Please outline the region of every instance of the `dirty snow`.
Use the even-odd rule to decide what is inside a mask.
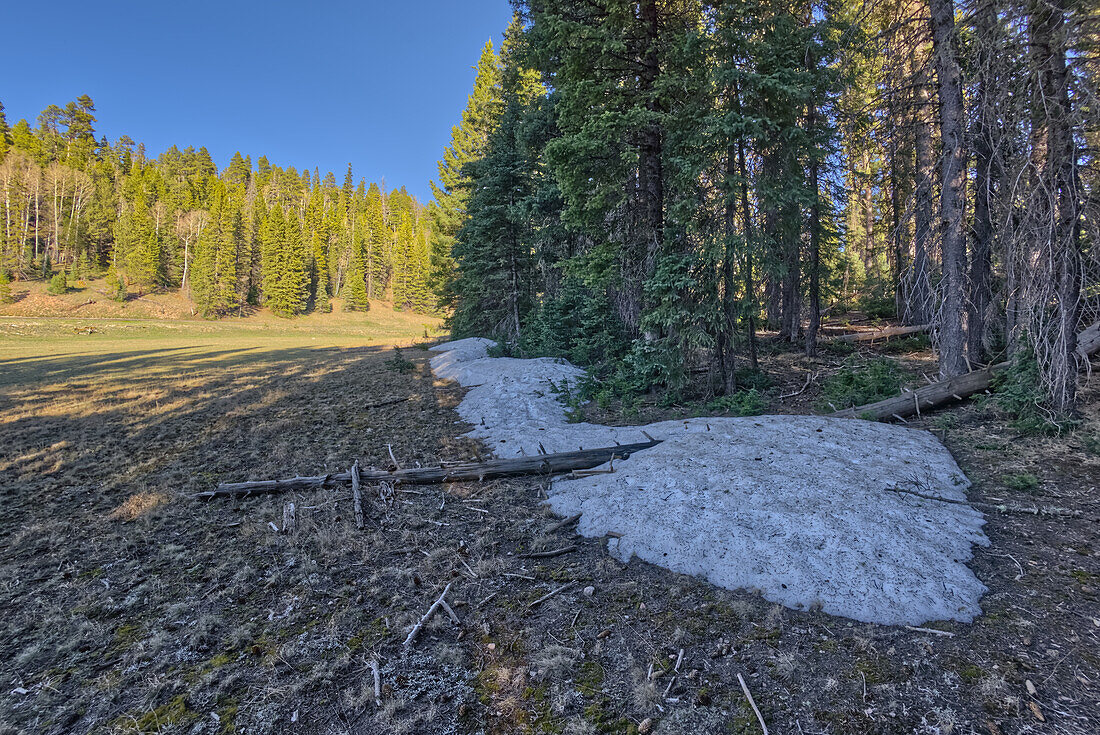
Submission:
[[[678,572],[701,576],[725,588],[757,590],[767,599],[794,609],[816,609],[866,622],[910,624],[947,619],[968,622],[981,613],[978,601],[986,589],[967,566],[974,544],[987,545],[981,514],[967,506],[920,499],[884,490],[920,481],[923,491],[962,501],[970,483],[941,443],[928,432],[866,421],[806,416],[767,416],[666,421],[639,427],[615,427],[567,422],[559,391],[585,375],[581,369],[556,359],[489,358],[490,340],[471,338],[436,346],[432,366],[436,375],[470,388],[457,411],[474,428],[469,434],[484,441],[500,457],[563,451],[645,441],[643,430],[664,443],[615,464],[614,473],[554,481],[548,499],[553,512],[565,516],[580,512],[579,533],[589,537],[622,534],[609,540],[609,552],[626,563],[633,556]]]

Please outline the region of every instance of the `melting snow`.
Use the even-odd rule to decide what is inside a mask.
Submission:
[[[987,545],[981,514],[968,506],[936,502],[884,490],[919,479],[925,492],[963,501],[970,483],[941,443],[929,432],[867,421],[807,416],[768,416],[667,421],[640,427],[616,427],[568,422],[558,392],[585,372],[559,359],[488,358],[489,340],[474,338],[438,345],[431,365],[438,377],[455,380],[470,389],[457,411],[473,428],[471,435],[484,441],[499,457],[572,450],[646,441],[643,431],[664,442],[615,464],[615,473],[554,481],[548,503],[559,516],[583,513],[577,530],[589,538],[621,533],[609,541],[609,552],[626,563],[633,556],[684,574],[699,575],[725,588],[758,590],[765,598],[794,609],[813,608],[867,622],[910,625],[943,618],[968,622],[981,613],[979,601],[986,589],[967,566],[973,544]]]

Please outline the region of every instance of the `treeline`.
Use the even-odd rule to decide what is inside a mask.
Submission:
[[[386,193],[378,184],[354,181],[350,164],[340,186],[334,174],[275,166],[262,156],[255,163],[238,152],[220,173],[205,148],[169,149],[153,160],[126,135],[113,144],[95,135],[94,101],[85,95],[63,107],[51,106],[40,115],[34,128],[24,119],[9,127],[0,104],[0,202],[4,227],[0,233],[0,279],[52,278],[62,290],[71,282],[106,273],[111,296],[124,300],[128,292],[147,293],[159,288],[180,288],[190,295],[198,312],[211,316],[240,313],[259,304],[285,316],[332,309],[330,299],[338,295],[348,310],[368,310],[370,298],[391,298],[398,308],[427,311],[437,308],[430,281],[430,226],[426,209],[402,188]]]
[[[951,377],[1005,353],[1038,367],[1043,400],[1055,416],[1073,411],[1078,371],[1074,334],[1097,317],[1100,294],[1097,145],[1100,141],[1098,8],[1085,0],[811,0],[779,3],[772,0],[529,0],[515,3],[517,15],[493,64],[483,64],[460,132],[468,160],[440,193],[457,212],[448,292],[456,334],[500,336],[525,353],[559,355],[607,369],[625,390],[684,385],[693,367],[710,367],[713,391],[736,391],[740,367],[756,367],[756,331],[765,328],[815,354],[823,312],[858,307],[912,324],[933,323],[941,374]],[[453,174],[453,161],[444,159],[441,174]]]

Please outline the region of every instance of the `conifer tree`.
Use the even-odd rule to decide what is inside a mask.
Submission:
[[[161,245],[154,228],[154,224],[144,197],[140,193],[129,205],[126,212],[117,223],[115,229],[115,241],[117,251],[125,265],[125,269],[130,279],[142,292],[152,288],[161,280]]]
[[[415,258],[415,233],[411,216],[408,212],[402,212],[400,223],[394,240],[393,273],[393,302],[396,308],[412,308],[415,302],[415,293],[416,287],[414,282],[416,269]]]
[[[367,227],[365,264],[368,295],[374,298],[381,297],[392,271],[391,259],[392,255],[392,240],[385,216],[383,199],[380,187],[372,182],[366,196],[365,226]]]
[[[501,109],[499,60],[490,40],[483,49],[477,65],[474,86],[459,124],[452,128],[451,144],[444,150],[443,158],[438,162],[439,180],[430,182],[434,200],[429,205],[433,235],[432,244],[433,283],[441,287],[449,280],[454,267],[451,253],[455,237],[466,219],[466,203],[470,196],[468,178],[463,169],[466,165],[482,156],[490,134],[499,119]]]
[[[109,265],[106,275],[106,284],[108,297],[115,301],[124,302],[128,299],[128,291],[125,276],[119,273],[113,260]]]
[[[365,311],[369,309],[369,304],[366,280],[366,269],[360,248],[352,246],[350,250],[345,284],[341,292],[344,299],[344,310],[349,311]]]

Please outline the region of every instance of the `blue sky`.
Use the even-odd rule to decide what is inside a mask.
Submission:
[[[424,202],[431,196],[428,183],[473,85],[473,70],[484,43],[491,38],[497,48],[511,13],[507,0],[441,0],[333,2],[211,2],[207,0],[98,2],[11,2],[4,10],[6,30],[0,49],[0,95],[10,124],[25,116],[31,123],[48,103],[63,105],[84,92],[92,96],[97,106],[97,134],[114,139],[126,133],[156,155],[169,146],[206,145],[220,167],[226,165],[235,149],[256,159],[265,154],[274,164],[334,171],[339,182],[349,161],[357,179],[384,180],[389,188],[404,185]]]

